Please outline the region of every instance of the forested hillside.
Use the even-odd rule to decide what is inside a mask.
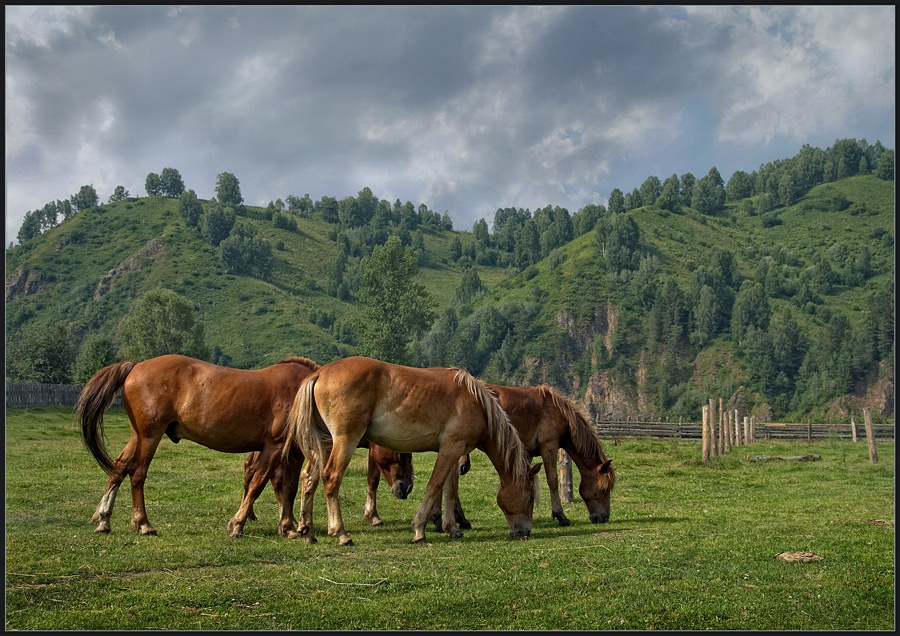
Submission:
[[[166,311],[168,329],[157,345],[232,366],[255,368],[301,354],[322,363],[350,354],[389,351],[394,361],[421,366],[460,366],[493,383],[554,385],[601,417],[637,416],[697,420],[704,402],[713,395],[766,419],[836,419],[867,405],[880,417],[893,417],[894,215],[893,149],[842,139],[826,150],[805,146],[797,156],[732,175],[726,185],[714,167],[704,176],[651,177],[629,193],[614,187],[606,205],[588,205],[574,213],[553,204],[536,210],[503,208],[468,231],[453,230],[449,216],[409,202],[380,200],[368,187],[344,199],[288,196],[263,208],[244,205],[235,175],[221,174],[214,199],[200,201],[171,167],[147,178],[148,197],[134,198],[120,188],[102,205],[92,187],[27,214],[17,245],[7,248],[7,381],[81,382],[108,361],[159,354],[159,349],[138,347],[158,327],[160,311]],[[387,290],[373,281],[391,278]]]

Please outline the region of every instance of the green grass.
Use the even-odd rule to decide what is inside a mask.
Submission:
[[[870,465],[864,441],[760,442],[703,465],[699,443],[631,440],[606,448],[619,474],[609,524],[591,525],[581,500],[563,506],[574,525],[561,529],[550,518],[546,484],[536,511],[532,541],[509,541],[503,516],[494,502],[498,480],[485,455],[474,453],[472,472],[460,479],[461,498],[474,527],[456,541],[427,528],[427,545],[410,545],[411,523],[435,455],[428,453],[415,456],[417,481],[410,499],[401,502],[381,488],[378,508],[386,526],[367,528],[361,514],[365,493],[365,454],[358,450],[341,489],[345,523],[356,545],[342,549],[324,531],[324,502],[320,488],[315,501],[317,545],[277,537],[275,496],[267,489],[256,505],[259,521],[248,523],[243,539],[227,539],[226,524],[240,502],[244,456],[218,453],[191,443],[162,442],[145,484],[148,513],[160,536],[142,538],[129,531],[130,501],[126,479],[112,518],[112,534],[96,536],[89,521],[104,490],[105,476],[82,446],[70,409],[9,409],[6,420],[6,628],[11,630],[264,629],[594,630],[617,629],[891,630],[894,626],[894,442],[878,441],[879,464]],[[129,435],[124,411],[113,408],[106,417],[110,453],[118,454]],[[821,454],[817,462],[747,462],[749,454],[786,455]],[[785,551],[814,551],[823,561],[785,564],[775,557]]]

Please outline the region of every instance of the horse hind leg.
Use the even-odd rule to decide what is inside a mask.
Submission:
[[[311,544],[317,541],[313,531],[312,513],[313,509],[314,495],[322,475],[316,468],[315,461],[308,461],[301,472],[301,493],[300,516],[296,531],[289,531],[285,536],[292,538],[303,537],[307,543]]]
[[[161,436],[149,439],[144,439],[142,443],[138,442],[132,469],[130,476],[133,506],[131,526],[132,530],[141,535],[156,535],[157,531],[151,524],[147,516],[144,495],[144,484],[150,464],[160,441]]]
[[[345,438],[337,437],[334,442],[330,455],[322,471],[328,519],[328,535],[338,539],[338,544],[342,546],[353,546],[353,541],[346,532],[343,522],[339,498],[340,488],[345,471],[349,465],[359,439],[349,440]]]
[[[290,537],[297,534],[298,523],[294,516],[294,505],[298,490],[301,469],[304,461],[303,455],[298,452],[292,452],[287,462],[277,466],[271,479],[272,486],[275,491],[279,512],[279,521],[278,532],[280,536]]]
[[[106,534],[111,532],[110,520],[121,483],[126,475],[130,472],[136,441],[132,438],[114,462],[114,469],[109,477],[104,494],[95,512],[91,518],[91,523],[95,524],[95,532]]]

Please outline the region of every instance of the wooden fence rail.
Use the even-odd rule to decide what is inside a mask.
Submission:
[[[14,384],[6,383],[6,408],[30,408],[52,406],[59,406],[74,407],[83,387],[79,385],[45,384]],[[121,394],[117,394],[112,406],[122,407]]]
[[[601,439],[632,437],[647,437],[684,440],[702,440],[702,426],[698,423],[688,423],[600,421],[595,424]],[[853,439],[851,424],[766,423],[757,425],[754,439]],[[894,425],[875,425],[873,429],[874,437],[881,440],[894,439]]]

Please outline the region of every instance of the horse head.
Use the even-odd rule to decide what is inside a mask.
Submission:
[[[536,477],[543,465],[539,463],[529,469],[527,480],[523,482],[515,479],[501,479],[501,483],[497,498],[497,502],[504,514],[510,530],[508,535],[512,538],[529,538],[531,534],[534,504],[537,498],[539,486]]]
[[[390,487],[392,494],[399,499],[406,499],[413,489],[414,474],[412,464],[412,454],[392,451],[383,448],[383,452],[373,453],[373,457],[381,472]]]
[[[607,459],[591,471],[595,477],[591,479],[582,478],[579,488],[579,493],[588,508],[591,523],[605,523],[609,521],[611,492],[615,484],[615,473],[610,460]]]

